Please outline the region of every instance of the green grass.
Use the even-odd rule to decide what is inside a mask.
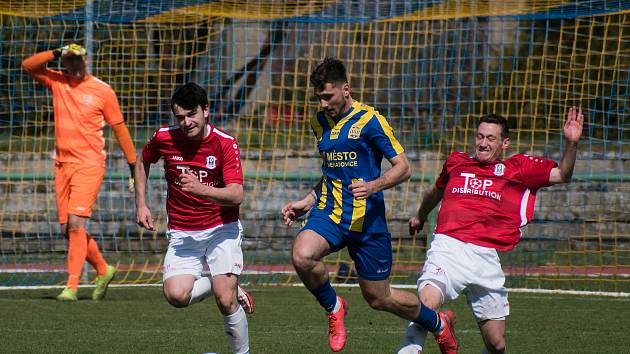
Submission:
[[[222,319],[212,299],[185,309],[176,309],[169,306],[163,298],[159,287],[136,288],[111,288],[104,302],[94,302],[89,299],[91,288],[79,289],[79,303],[58,303],[53,299],[60,289],[36,290],[0,290],[0,303],[2,343],[0,353],[200,353],[212,351],[225,354],[230,352],[223,330]],[[526,294],[513,293],[510,297],[512,315],[508,318],[507,331],[508,349],[513,353],[627,353],[630,343],[627,331],[630,326],[630,299],[583,296]],[[252,287],[251,291],[256,301],[256,312],[249,318],[252,353],[327,353],[326,320],[321,309],[309,293],[302,287]],[[337,292],[348,299],[350,310],[346,324],[350,336],[343,353],[394,353],[402,336],[406,323],[395,316],[370,310],[363,300],[358,288],[339,288]],[[460,298],[449,305],[459,315],[456,331],[461,343],[461,353],[480,353],[481,339],[464,299]],[[425,353],[438,353],[433,339],[428,337]]]

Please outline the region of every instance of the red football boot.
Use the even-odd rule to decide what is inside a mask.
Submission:
[[[442,324],[442,330],[434,334],[435,338],[440,349],[442,354],[457,354],[459,345],[454,333],[454,326],[456,322],[456,317],[454,313],[450,310],[447,309],[443,311],[438,313],[440,317]]]
[[[345,344],[347,337],[347,335],[344,323],[344,319],[347,313],[348,306],[344,298],[338,296],[337,299],[340,303],[340,307],[338,311],[334,313],[328,313],[327,315],[329,323],[328,324],[328,338],[330,347],[333,352],[337,352],[342,350]]]

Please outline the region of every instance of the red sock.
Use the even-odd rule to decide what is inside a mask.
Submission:
[[[68,278],[66,286],[76,291],[77,290],[83,266],[85,262],[87,254],[87,248],[88,238],[85,229],[81,228],[82,229],[69,230],[67,263]]]
[[[97,243],[92,237],[88,235],[87,237],[88,241],[87,246],[87,255],[86,260],[95,268],[98,275],[104,275],[106,271],[107,264],[100,251]]]

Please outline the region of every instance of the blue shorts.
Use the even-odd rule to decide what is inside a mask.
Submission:
[[[311,216],[300,231],[307,230],[312,230],[326,239],[330,246],[330,254],[347,247],[350,256],[354,261],[357,272],[360,277],[369,280],[375,281],[387,279],[390,275],[392,263],[391,236],[389,232],[375,233],[366,233],[350,231],[342,228],[329,219]]]

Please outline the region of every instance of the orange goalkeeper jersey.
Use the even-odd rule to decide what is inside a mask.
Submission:
[[[63,72],[46,68],[44,64],[54,57],[51,51],[39,53],[25,60],[24,67],[34,79],[51,89],[53,98],[54,118],[56,145],[56,160],[63,162],[68,162],[88,164],[104,164],[106,153],[104,149],[104,143],[103,128],[106,122],[112,125],[118,124],[124,121],[116,95],[110,85],[89,74],[79,83],[69,81]]]

